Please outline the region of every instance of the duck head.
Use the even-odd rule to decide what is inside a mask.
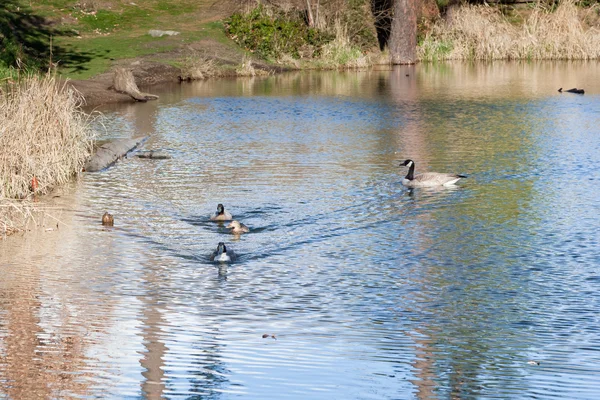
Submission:
[[[220,215],[224,214],[224,208],[223,204],[221,204],[219,203],[217,207],[217,214]]]
[[[225,227],[227,228],[231,228],[238,229],[242,226],[241,225],[238,221],[234,220],[233,220]]]
[[[227,250],[224,242],[220,242],[219,241],[218,246],[216,251],[217,255],[220,255],[227,252]]]

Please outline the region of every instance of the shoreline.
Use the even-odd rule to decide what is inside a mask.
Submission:
[[[131,60],[121,60],[112,67],[109,71],[88,79],[78,80],[62,78],[68,86],[80,93],[84,99],[83,108],[88,109],[106,104],[127,103],[140,102],[129,95],[113,90],[114,68],[121,67],[131,70],[137,87],[151,88],[153,86],[168,83],[181,83],[218,78],[269,75],[298,70],[293,68],[267,64],[260,61],[252,61],[251,67],[255,72],[251,74],[240,73],[235,70],[225,70],[221,73],[201,79],[184,79],[185,73],[184,69],[160,62],[147,60],[143,58],[138,58]],[[221,62],[218,68],[224,68],[235,61]],[[176,55],[171,61],[177,61]]]

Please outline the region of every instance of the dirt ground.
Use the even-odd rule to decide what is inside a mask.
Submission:
[[[125,102],[136,102],[133,98],[126,94],[116,92],[113,88],[114,67],[124,67],[131,70],[138,86],[146,88],[153,85],[170,82],[179,82],[183,81],[181,69],[172,65],[176,61],[192,53],[215,61],[218,65],[230,67],[233,75],[232,66],[241,65],[243,58],[243,53],[221,43],[215,40],[206,39],[180,47],[172,51],[159,53],[130,59],[115,60],[111,71],[98,75],[93,78],[85,80],[70,80],[66,83],[78,91],[84,96],[86,107],[93,107],[103,104]],[[288,71],[290,68],[267,64],[259,60],[253,60],[253,67],[273,73]]]
[[[112,90],[114,74],[112,70],[116,67],[123,67],[131,69],[138,87],[146,87],[157,84],[169,82],[181,82],[182,69],[170,65],[191,52],[213,59],[221,65],[237,65],[241,63],[242,58],[241,54],[218,42],[210,39],[189,44],[176,50],[130,59],[116,60],[111,71],[98,75],[94,78],[83,80],[70,80],[66,83],[82,94],[85,100],[85,106],[93,107],[101,104],[125,102],[136,102],[131,96]],[[263,64],[264,69],[274,69]]]

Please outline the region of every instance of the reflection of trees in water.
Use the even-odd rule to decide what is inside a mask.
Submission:
[[[85,355],[86,340],[79,326],[83,322],[77,317],[80,313],[72,310],[78,306],[69,302],[74,299],[65,299],[58,293],[53,293],[53,297],[41,294],[43,285],[37,268],[26,263],[18,266],[19,274],[3,274],[4,283],[0,303],[1,314],[0,337],[3,345],[0,357],[0,384],[1,392],[13,399],[42,398],[56,398],[58,394],[78,397],[87,394],[89,382],[83,379],[93,374],[84,372],[87,362]]]
[[[227,369],[221,355],[224,345],[222,340],[214,339],[214,343],[203,347],[193,345],[194,350],[194,354],[198,354],[197,359],[191,362],[191,366],[195,366],[196,369],[189,371],[192,389],[192,392],[199,394],[189,399],[216,399],[220,398],[222,394],[220,390],[230,383],[227,377],[232,372]],[[216,328],[215,336],[217,336],[218,329]]]
[[[0,264],[0,359],[0,392],[13,399],[86,397],[92,391],[91,386],[99,368],[87,353],[99,342],[99,336],[106,333],[115,302],[113,296],[97,288],[111,285],[109,266],[114,261],[112,252],[105,252],[114,245],[114,236],[100,234],[93,249],[87,253],[80,244],[81,234],[70,212],[60,213],[60,232],[49,233],[40,228],[34,229],[24,236],[10,238],[10,243],[3,242],[0,248],[1,258],[10,262]],[[106,265],[104,278],[98,279],[97,270],[87,265],[96,254],[101,254]],[[56,208],[64,201],[72,207],[67,195],[54,202]],[[36,221],[42,225],[44,216]]]
[[[522,179],[510,187],[480,183],[458,202],[444,203],[449,196],[456,197],[463,188],[452,191],[409,191],[410,204],[404,203],[402,223],[406,228],[407,251],[419,261],[419,267],[410,278],[411,286],[420,287],[418,297],[412,291],[406,294],[407,311],[418,315],[412,332],[408,333],[415,343],[414,384],[420,398],[432,398],[442,394],[458,398],[481,394],[487,378],[494,373],[495,385],[514,385],[517,377],[493,372],[500,365],[509,365],[518,355],[518,337],[510,326],[526,318],[517,300],[523,283],[511,270],[517,266],[519,250],[515,246],[515,233],[529,230],[519,219],[531,198],[533,183]],[[460,162],[475,161],[466,168],[460,165],[467,174],[490,162],[510,170],[516,165],[527,165],[526,159],[530,156],[531,130],[527,125],[527,110],[508,115],[499,105],[503,100],[455,99],[451,105],[447,99],[423,95],[411,78],[412,72],[405,73],[395,68],[387,79],[379,77],[377,90],[393,102],[399,126],[397,130],[381,130],[382,152],[391,142],[406,157],[414,158],[424,171],[429,164],[462,154]],[[499,347],[508,337],[512,342],[509,350]],[[492,127],[496,131],[485,134]],[[520,135],[506,133],[520,131]]]
[[[164,365],[166,352],[169,351],[164,342],[164,333],[161,327],[165,324],[162,317],[163,306],[158,306],[158,302],[150,296],[142,296],[149,300],[144,308],[142,323],[143,323],[142,332],[144,338],[143,343],[146,350],[140,363],[144,370],[142,373],[145,379],[142,383],[141,388],[146,398],[151,399],[160,399],[164,398],[164,393],[165,385],[164,381],[165,377]]]
[[[190,386],[189,391],[198,395],[193,395],[188,399],[217,399],[220,395],[220,389],[227,384],[229,372],[226,368],[221,355],[223,344],[219,336],[218,321],[213,317],[203,318],[202,314],[189,315],[187,311],[183,311],[182,320],[175,327],[169,317],[174,293],[178,292],[177,279],[171,276],[169,270],[179,268],[177,264],[166,268],[163,261],[146,258],[142,277],[146,291],[139,299],[144,303],[141,329],[145,350],[139,364],[143,367],[144,379],[141,384],[143,395],[149,399],[161,399],[166,397],[170,386],[177,387],[182,379]],[[169,369],[168,363],[173,354],[184,357],[187,371],[183,377],[179,371],[174,374]],[[198,307],[202,307],[202,296],[196,297],[187,289],[184,293],[179,293],[177,297],[189,305],[194,304]],[[174,338],[171,328],[185,331],[185,335],[191,340],[182,345],[174,341],[169,344]],[[227,267],[222,265],[216,271],[215,284],[220,285],[226,281]]]

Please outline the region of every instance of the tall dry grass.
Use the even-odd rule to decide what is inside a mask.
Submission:
[[[545,59],[584,60],[600,58],[600,30],[593,28],[587,28],[581,23],[580,10],[576,5],[574,0],[563,0],[553,13],[539,3],[521,25],[513,25],[501,12],[499,8],[482,5],[465,5],[452,9],[444,20],[440,20],[432,28],[418,48],[418,55],[421,60],[450,60]]]
[[[253,64],[255,62],[248,55],[244,55],[241,62],[235,70],[236,76],[243,77],[265,76],[270,75],[270,72],[260,68],[255,68]]]
[[[27,218],[29,206],[25,200],[35,193],[44,194],[57,185],[65,183],[82,170],[84,163],[91,153],[93,148],[94,133],[90,127],[89,117],[79,109],[83,99],[79,94],[51,75],[26,77],[17,83],[7,84],[0,89],[0,224],[1,234],[6,234],[22,225],[21,220]]]
[[[211,59],[192,50],[187,56],[181,59],[181,80],[202,80],[214,77],[222,76],[226,75],[222,69],[213,58]]]
[[[0,240],[7,236],[20,231],[24,228],[27,223],[33,216],[34,210],[34,206],[29,202],[5,199],[0,199]]]

